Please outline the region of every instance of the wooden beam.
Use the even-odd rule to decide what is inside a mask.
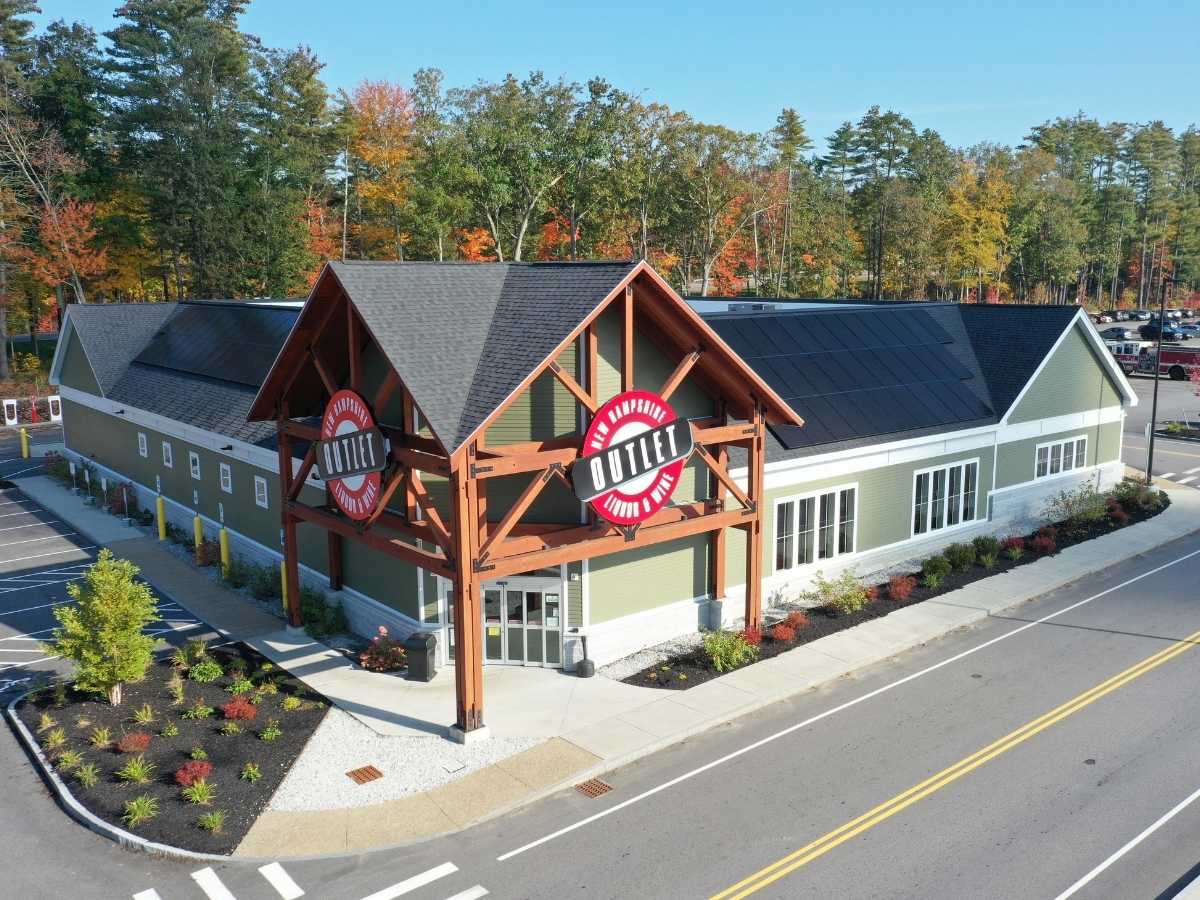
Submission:
[[[450,470],[449,458],[404,446],[399,446],[393,441],[391,448],[391,457],[409,469],[414,469],[448,477]]]
[[[402,559],[422,568],[444,574],[449,560],[443,553],[420,548],[399,539],[389,538],[372,531],[361,532],[347,520],[321,509],[311,507],[298,501],[290,501],[286,507],[294,518],[314,524],[347,538],[355,540],[386,555]]]
[[[327,538],[328,564],[328,580],[330,591],[340,591],[344,586],[343,571],[343,557],[342,536],[331,530],[326,532]]]
[[[327,392],[331,396],[336,393],[339,387],[314,344],[310,344],[308,349],[310,356],[315,367]]]
[[[521,442],[509,444],[495,445],[490,445],[478,452],[478,460],[485,461],[499,457],[521,456],[526,454],[565,449],[578,449],[582,441],[581,435],[574,434],[566,436],[538,441]]]
[[[711,553],[709,564],[710,590],[713,599],[719,600],[724,598],[726,593],[726,536],[727,530],[723,528],[712,532]],[[714,496],[722,512],[725,508],[725,485],[715,478]],[[717,451],[717,461],[721,469],[728,470],[728,449],[724,446],[720,446]]]
[[[551,362],[549,366],[550,370],[564,387],[590,412],[595,412],[598,406],[590,394],[568,373],[556,362]]]
[[[717,461],[703,445],[696,445],[695,450],[696,455],[702,460],[717,479],[742,505],[744,509],[753,509],[754,505],[749,495],[740,488],[724,467],[720,466]]]
[[[633,348],[634,338],[633,291],[632,284],[626,287],[622,307],[621,330],[621,391],[628,391],[634,389]]]
[[[299,471],[292,480],[287,496],[287,500],[294,500],[299,496],[303,489],[309,474],[316,461],[316,443],[310,443],[301,464]]]
[[[762,406],[757,404],[752,418],[757,432],[749,452],[747,462],[747,480],[748,494],[754,505],[753,519],[746,525],[745,608],[745,624],[748,629],[761,627],[762,613],[763,529],[763,493],[765,457],[764,416]]]
[[[348,298],[344,300],[346,307],[348,352],[349,364],[349,376],[350,388],[357,393],[362,393],[362,352],[361,331],[356,313]]]
[[[388,505],[396,491],[403,483],[407,473],[403,467],[397,467],[388,480],[383,489],[375,507],[364,523],[364,528],[371,528],[386,511]]]
[[[418,470],[409,470],[408,486],[433,533],[435,542],[449,554],[452,552],[452,542],[450,533],[443,521],[440,514],[424,486]]]
[[[518,455],[482,459],[475,464],[475,477],[482,480],[541,470],[554,465],[569,467],[580,455],[580,450],[576,447],[535,452]]]
[[[287,418],[287,400],[282,403],[282,416],[277,425],[277,445],[280,482],[282,546],[284,561],[282,578],[287,597],[287,613],[289,625],[297,628],[302,626],[299,592],[298,557],[298,544],[296,530],[297,519],[290,513],[292,482],[292,462],[291,439],[283,426]]]
[[[694,420],[691,424],[694,443],[709,446],[721,444],[732,444],[747,446],[753,441],[757,433],[757,426],[752,423],[741,423],[705,428],[700,428]]]
[[[374,416],[378,419],[394,391],[400,384],[399,376],[390,367],[377,389],[372,402],[372,409]],[[410,427],[411,423],[406,423],[405,428]]]
[[[454,569],[453,584],[454,598],[456,726],[465,733],[483,727],[483,691],[482,660],[483,654],[481,580],[474,571],[472,563],[478,550],[476,525],[478,514],[475,492],[476,485],[465,456],[459,455],[451,479],[451,495]]]
[[[659,392],[660,396],[665,400],[669,399],[680,385],[700,358],[701,350],[694,350],[685,355],[665,382]]]
[[[285,419],[280,426],[281,430],[289,436],[295,438],[311,442],[315,442],[320,440],[321,436],[319,427],[300,422],[290,419]]]
[[[594,322],[587,326],[585,333],[585,372],[586,386],[590,396],[598,408],[600,404],[598,378],[598,331]]]
[[[520,519],[554,476],[555,469],[547,468],[531,480],[479,549],[478,561],[482,563],[489,555],[493,547],[506,539],[512,528]]]

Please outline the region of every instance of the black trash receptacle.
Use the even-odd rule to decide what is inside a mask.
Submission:
[[[436,637],[433,633],[421,632],[415,632],[405,640],[403,645],[407,655],[407,670],[406,679],[427,682],[431,681],[436,673],[435,663],[436,657]]]

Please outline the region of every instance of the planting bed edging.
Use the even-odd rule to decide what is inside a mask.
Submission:
[[[70,816],[93,832],[114,841],[126,849],[144,852],[152,855],[183,860],[228,862],[232,857],[189,850],[147,840],[108,823],[85,808],[74,796],[49,763],[37,742],[17,714],[16,707],[34,691],[27,691],[10,701],[6,709],[8,719],[24,745],[27,752],[34,760],[43,778],[50,786],[58,802]]]

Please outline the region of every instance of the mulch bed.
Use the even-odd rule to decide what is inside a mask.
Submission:
[[[1168,423],[1182,425],[1180,429],[1172,430],[1165,428],[1160,428],[1155,431],[1155,435],[1162,438],[1195,441],[1200,441],[1200,430],[1185,423]]]
[[[174,706],[166,685],[174,670],[166,657],[155,659],[144,682],[126,685],[121,706],[113,707],[103,700],[67,689],[64,703],[58,703],[53,689],[44,689],[19,707],[18,714],[31,733],[44,743],[48,730],[38,733],[40,716],[48,712],[68,736],[64,749],[76,750],[99,769],[99,780],[92,788],[82,786],[70,771],[59,773],[77,799],[98,817],[148,840],[200,852],[228,854],[234,850],[264,808],[328,710],[328,701],[245,645],[238,644],[207,651],[227,673],[231,664],[239,660],[256,687],[266,680],[274,681],[278,693],[261,695],[254,720],[239,722],[241,733],[227,735],[219,732],[225,721],[220,708],[234,698],[226,689],[232,680],[227,674],[206,685],[185,678],[185,700]],[[207,781],[215,787],[215,799],[208,807],[185,802],[173,774],[191,758],[191,750],[202,746],[213,769]],[[137,753],[119,753],[114,745],[123,734],[142,730],[154,735],[143,755],[156,768],[148,784],[136,785],[122,783],[114,773]],[[159,814],[134,828],[122,822],[125,802],[143,793],[158,799]],[[196,823],[201,814],[222,809],[227,816],[220,834],[204,830]],[[103,749],[92,748],[87,739],[96,726],[110,728],[113,743]],[[199,698],[215,711],[210,718],[184,719],[181,715]],[[148,725],[135,724],[131,718],[135,710],[148,702],[157,717]],[[253,783],[238,777],[246,762],[257,763],[262,777]],[[264,741],[257,735],[274,719],[283,733],[273,741]],[[178,736],[164,737],[159,733],[168,722],[178,727]],[[292,696],[301,701],[300,709],[285,710],[282,702]],[[45,754],[55,761],[60,751]]]
[[[791,642],[775,641],[770,634],[771,622],[764,625],[758,658],[747,665],[771,658],[796,647],[887,615],[892,612],[950,592],[985,578],[1040,560],[1043,556],[1029,550],[1016,562],[1002,552],[993,569],[987,570],[977,563],[967,570],[950,572],[936,589],[922,586],[920,571],[911,573],[918,584],[903,601],[889,599],[886,582],[878,586],[878,599],[869,602],[857,612],[843,616],[821,607],[805,610],[809,623]],[[714,669],[701,648],[677,655],[622,679],[625,684],[668,690],[685,690],[723,675]],[[1057,535],[1054,555],[1066,548],[1147,520],[1167,508],[1169,501],[1160,509],[1153,512],[1139,507],[1130,512],[1128,521],[1122,524],[1108,518],[1076,527],[1069,527],[1062,523],[1054,525]]]

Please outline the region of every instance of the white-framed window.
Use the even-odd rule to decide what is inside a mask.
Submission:
[[[163,441],[161,445],[162,458],[163,466],[167,468],[173,468],[173,459],[172,446],[168,441]]]
[[[269,507],[268,483],[265,477],[256,475],[254,478],[255,501],[258,506],[265,509]]]
[[[1037,445],[1035,452],[1035,479],[1057,476],[1086,466],[1086,436],[1077,436],[1068,439]]]
[[[201,467],[199,454],[194,451],[188,451],[189,469],[191,477],[196,480],[201,480]]]
[[[229,494],[233,493],[231,468],[229,464],[223,462],[219,464],[219,475],[220,487],[223,492]]]
[[[916,536],[935,531],[957,528],[976,520],[978,516],[978,485],[979,461],[974,459],[914,472],[911,535]]]
[[[148,456],[148,443],[147,434],[139,432],[137,435],[137,439],[139,456],[146,459]]]
[[[802,495],[778,499],[775,503],[775,571],[786,571],[855,552],[857,537],[857,483]]]

